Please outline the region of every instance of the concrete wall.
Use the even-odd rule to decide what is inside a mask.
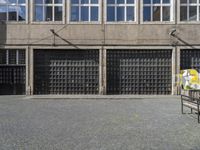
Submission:
[[[173,86],[173,94],[175,94],[179,91],[179,87],[174,83],[178,81],[177,75],[180,71],[180,55],[181,49],[189,48],[193,49],[200,48],[200,25],[198,22],[194,24],[188,23],[179,23],[179,1],[174,0],[174,8],[173,12],[174,16],[174,21],[166,24],[150,23],[145,24],[141,22],[142,18],[142,1],[138,1],[137,4],[136,23],[132,24],[127,23],[125,24],[119,24],[115,23],[111,24],[108,23],[104,24],[83,24],[79,23],[75,24],[64,24],[39,23],[31,23],[32,18],[31,11],[33,13],[32,0],[29,0],[28,7],[27,23],[10,23],[4,24],[0,23],[0,48],[21,48],[26,49],[26,62],[27,66],[26,75],[26,80],[27,94],[33,94],[33,77],[34,73],[33,66],[33,50],[36,48],[60,48],[64,49],[81,47],[79,48],[87,49],[91,48],[100,50],[100,92],[105,94],[106,88],[106,49],[126,48],[131,49],[153,49],[157,48],[166,49],[173,49],[172,58],[173,64],[172,68]],[[64,14],[64,18],[63,23],[68,22],[67,18],[69,13],[66,11]],[[101,22],[104,22],[105,12],[101,11]],[[169,34],[173,29],[176,29],[175,36],[170,36]],[[51,28],[59,35],[55,37],[50,31]],[[64,5],[65,10],[69,10],[69,2]],[[101,4],[101,9],[104,10],[104,3]]]
[[[199,48],[200,44],[199,40],[200,38],[200,25],[196,24],[62,24],[58,25],[54,24],[9,24],[5,25],[6,24],[0,24],[0,48],[22,48],[27,50],[26,56],[27,60],[26,81],[26,94],[33,94],[33,87],[34,83],[33,78],[34,73],[33,66],[33,50],[36,48],[54,48],[52,49],[61,48],[65,49],[70,48],[84,48],[88,49],[93,48],[100,50],[100,80],[99,82],[100,88],[99,94],[106,94],[106,49],[115,49],[119,48],[126,49],[153,49],[157,48],[166,49],[173,49],[173,54],[172,58],[173,64],[172,68],[173,70],[172,79],[173,81],[172,94],[177,94],[180,90],[176,83],[179,79],[175,77],[180,71],[180,53],[181,49],[188,48]],[[176,29],[175,36],[168,35],[174,29]],[[54,36],[50,30],[54,29],[58,36]]]
[[[167,25],[166,24],[160,25],[144,24],[140,25],[130,24],[109,24],[105,25],[97,24],[89,24],[85,25],[81,24],[62,25],[40,24],[8,24],[7,26],[0,24],[1,44],[12,45],[52,45],[54,42],[54,37],[50,30],[50,29],[54,29],[58,34],[61,38],[55,36],[55,45],[68,45],[67,41],[77,45],[102,45],[103,42],[106,45],[114,45],[118,46],[123,45],[141,46],[146,45],[158,46],[165,45],[165,46],[174,45],[174,44],[183,46],[188,44],[191,45],[200,45],[199,38],[200,40],[200,25],[196,24],[186,25],[177,25],[173,24]],[[169,35],[170,31],[175,28],[177,30],[176,35],[182,39],[180,40],[174,38]],[[64,40],[60,39],[63,38]],[[7,30],[4,29],[7,28]]]

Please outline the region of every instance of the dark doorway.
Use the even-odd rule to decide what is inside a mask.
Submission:
[[[155,94],[166,95],[171,94],[172,82],[172,50],[108,50],[107,53],[107,94],[143,94],[150,95]]]
[[[34,94],[98,94],[99,90],[99,50],[34,50]]]

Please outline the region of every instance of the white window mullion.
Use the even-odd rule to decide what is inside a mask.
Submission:
[[[115,21],[117,21],[117,6],[118,8],[117,4],[117,0],[115,0],[115,7],[114,5],[115,11]]]
[[[43,11],[43,21],[47,21],[45,19],[45,0],[43,0],[43,5],[42,3]]]
[[[19,5],[18,0],[16,2],[16,7],[15,5],[16,9],[17,15],[16,13],[17,17],[16,15],[16,21],[19,21]]]
[[[79,0],[79,21],[81,21],[81,0]]]
[[[197,0],[197,21],[199,21],[199,0]]]
[[[88,21],[91,21],[91,0],[89,0],[88,9],[88,14],[89,12],[88,17]]]
[[[127,21],[127,0],[125,2],[124,9],[125,13],[124,11],[124,21]]]
[[[53,2],[52,7],[52,11],[51,9],[52,13],[52,21],[55,21],[54,12],[55,5],[54,0],[52,0],[52,4]]]
[[[170,6],[170,21],[174,21],[172,20],[176,21],[174,20],[175,18],[175,13],[173,8],[174,6],[174,1],[171,1]]]
[[[7,10],[6,15],[7,13],[6,20],[7,21],[9,21],[9,7],[8,2],[6,5],[7,9],[6,7]]]
[[[153,21],[153,0],[151,0],[151,5],[150,10],[151,8],[150,12],[151,10],[151,21]]]
[[[190,12],[189,5],[189,0],[187,0],[187,19],[189,22],[189,10]]]
[[[163,22],[163,5],[161,1],[160,8],[160,21]],[[158,7],[159,7],[159,6],[158,5]]]

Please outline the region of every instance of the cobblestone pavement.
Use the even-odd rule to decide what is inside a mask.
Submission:
[[[0,150],[200,150],[200,124],[197,123],[197,115],[181,114],[180,109],[180,99],[177,97],[156,97],[127,99],[120,98],[114,99],[76,99],[59,99],[55,100],[51,99],[33,99],[17,96],[2,96],[0,99]]]

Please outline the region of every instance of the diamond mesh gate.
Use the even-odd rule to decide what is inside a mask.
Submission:
[[[0,95],[21,95],[25,94],[25,78],[26,74],[25,63],[25,50],[0,50]]]
[[[108,50],[107,53],[107,93],[110,94],[148,94],[146,95],[155,94],[160,94],[164,95],[171,94],[172,81],[171,77],[172,77],[172,50]]]
[[[35,50],[34,53],[34,91],[35,94],[98,94],[99,78],[99,54],[98,50]]]
[[[180,67],[181,65],[181,70],[184,69],[196,69],[199,73],[200,71],[200,50],[181,50],[181,62]]]

